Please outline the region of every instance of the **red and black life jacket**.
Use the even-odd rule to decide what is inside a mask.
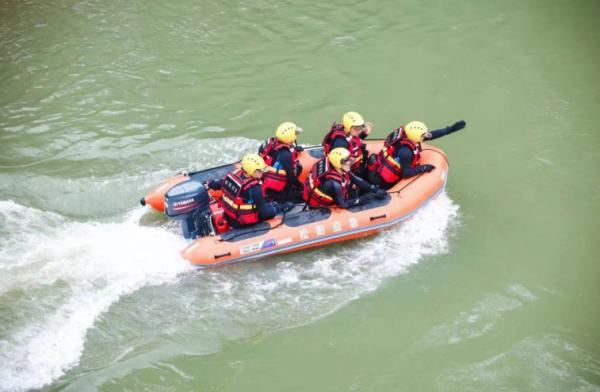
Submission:
[[[305,180],[303,194],[303,198],[309,206],[316,207],[328,207],[335,204],[335,198],[324,192],[322,187],[327,180],[333,180],[340,183],[345,198],[350,185],[350,177],[348,173],[341,174],[334,169],[330,164],[326,156],[315,163],[311,171]]]
[[[248,225],[256,223],[260,221],[259,214],[255,203],[247,197],[248,192],[251,187],[261,184],[259,180],[249,176],[240,168],[227,174],[224,179],[222,185],[223,194],[219,202],[225,213],[228,218],[237,222],[241,225]]]
[[[352,170],[358,169],[362,163],[363,155],[361,147],[362,143],[361,139],[357,136],[347,135],[342,124],[338,124],[334,122],[322,142],[325,155],[329,154],[332,149],[333,143],[336,138],[341,137],[347,140],[348,144],[348,148],[350,155],[355,161]]]
[[[397,149],[403,146],[410,148],[413,153],[413,159],[411,163],[411,168],[415,167],[419,164],[421,151],[421,147],[420,143],[414,143],[406,137],[403,127],[401,127],[389,134],[384,143],[384,146],[378,155],[377,160],[375,165],[368,170],[375,170],[386,183],[393,184],[397,182],[401,179],[402,169],[400,163],[393,157]]]
[[[286,149],[290,151],[292,156],[292,168],[296,174],[298,163],[297,152],[295,148],[280,141],[274,137],[270,137],[259,149],[259,154],[265,161],[267,165],[263,177],[263,184],[262,186],[264,191],[271,189],[278,192],[284,189],[288,182],[286,170],[278,167],[277,163],[274,159],[276,154],[282,149]]]

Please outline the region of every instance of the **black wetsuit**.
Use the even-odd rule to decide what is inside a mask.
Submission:
[[[281,208],[277,202],[267,202],[263,196],[262,190],[260,185],[256,185],[251,187],[242,193],[241,197],[248,200],[252,200],[256,207],[261,221],[267,220],[273,218],[277,213],[281,212]],[[221,189],[223,179],[218,181],[210,181],[208,185],[210,189]],[[231,226],[237,228],[243,227],[236,221],[235,221],[226,217]]]
[[[297,202],[301,201],[301,197],[302,183],[299,181],[293,168],[292,153],[287,149],[278,150],[273,157],[273,166],[278,162],[280,167],[276,168],[286,170],[287,183],[283,191],[279,192],[269,189],[267,191],[267,198],[280,202],[291,201]]]
[[[427,166],[423,165],[418,165],[414,167],[411,167],[414,155],[412,150],[407,146],[401,146],[396,149],[393,156],[396,161],[400,163],[402,172],[401,177],[404,178],[409,178],[427,171]],[[380,175],[374,171],[368,172],[368,178],[369,182],[385,189],[391,188],[394,184],[388,183],[383,180]],[[460,129],[454,129],[452,125],[448,127],[432,131],[430,132],[432,136],[425,140],[433,140],[457,131]]]
[[[334,148],[342,147],[348,150],[350,146],[348,141],[346,137],[338,136],[333,141],[331,145],[331,150],[336,149]],[[363,178],[366,167],[365,163],[368,157],[368,152],[364,144],[361,147],[363,155],[363,159],[361,165],[357,174]],[[365,132],[360,132],[359,138],[363,140],[368,136]]]
[[[321,188],[323,192],[332,197],[337,205],[342,208],[347,208],[352,205],[360,204],[364,200],[351,193],[349,194],[350,198],[347,199],[342,190],[340,182],[330,179],[325,181]],[[356,185],[363,191],[373,191],[373,185],[362,179],[353,173],[349,173],[350,177],[350,182],[349,187]]]

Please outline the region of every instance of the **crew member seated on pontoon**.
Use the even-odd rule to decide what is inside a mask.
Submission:
[[[326,155],[331,151],[336,148],[342,147],[347,149],[353,159],[352,172],[360,176],[364,176],[366,168],[367,152],[366,148],[362,140],[369,136],[374,124],[365,121],[363,117],[358,112],[348,112],[343,115],[342,124],[333,123],[322,142],[323,147]]]
[[[339,147],[334,149],[325,157],[315,163],[305,182],[304,187],[303,198],[309,207],[329,207],[337,205],[342,208],[347,208],[351,206],[361,204],[369,200],[373,196],[380,198],[384,198],[387,193],[374,185],[370,184],[351,172],[353,161],[350,153],[347,149]],[[361,196],[356,196],[352,190],[353,186],[357,187],[361,190],[369,193]]]
[[[424,123],[417,121],[413,121],[404,126],[400,127],[388,135],[380,152],[369,157],[368,166],[369,173],[367,177],[370,183],[374,184],[384,189],[389,189],[403,178],[409,178],[423,173],[432,171],[435,167],[429,164],[420,165],[420,159],[422,150],[421,142],[425,140],[433,140],[460,130],[466,126],[465,122],[461,120],[448,127],[429,132],[427,127]]]
[[[302,167],[298,159],[298,153],[302,151],[301,147],[296,145],[297,135],[303,131],[292,122],[285,122],[279,125],[275,133],[275,137],[270,137],[259,149],[259,154],[264,160],[267,165],[263,176],[262,185],[265,195],[268,199],[275,200],[279,202],[290,201],[290,200],[299,201],[302,188],[302,183],[298,180],[298,176],[302,171]]]
[[[227,174],[224,179],[217,181],[210,181],[207,186],[211,189],[222,190],[223,194],[219,201],[220,205],[223,209],[226,218],[232,227],[239,228],[254,224],[275,217],[278,213],[282,211],[282,207],[276,202],[266,202],[263,195],[261,180],[266,165],[262,157],[256,154],[246,154],[242,160],[242,167]]]

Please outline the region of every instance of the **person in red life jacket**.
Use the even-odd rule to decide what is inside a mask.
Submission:
[[[263,190],[268,200],[269,199],[282,202],[292,200],[299,201],[302,184],[298,179],[298,175],[302,172],[302,168],[298,160],[298,153],[302,151],[302,147],[296,145],[297,135],[303,131],[292,122],[284,122],[278,126],[274,137],[269,138],[259,149],[259,155],[264,159],[267,166],[263,176]]]
[[[332,150],[327,156],[315,163],[305,182],[304,187],[303,197],[308,206],[313,207],[329,207],[337,205],[338,207],[345,208],[363,203],[370,199],[373,195],[378,198],[384,198],[388,193],[367,182],[350,171],[353,163],[350,152],[346,148],[339,147]],[[351,191],[354,185],[364,191],[371,192],[362,196],[354,197]]]
[[[246,154],[242,160],[242,167],[227,174],[224,179],[217,181],[210,181],[207,186],[211,189],[218,189],[222,190],[223,194],[219,201],[221,208],[223,208],[226,218],[232,227],[239,228],[254,224],[262,221],[270,219],[282,211],[282,207],[276,202],[267,203],[264,198],[260,180],[266,165],[262,157],[256,154]]]
[[[355,112],[348,112],[343,115],[342,124],[333,123],[329,131],[323,140],[322,144],[326,155],[335,148],[345,148],[349,151],[354,161],[352,172],[359,175],[363,176],[366,167],[364,163],[366,162],[368,153],[365,146],[362,142],[369,134],[373,128],[373,124],[365,121],[359,113]]]
[[[429,132],[427,127],[424,123],[417,121],[410,122],[406,126],[400,127],[388,135],[384,143],[384,147],[377,155],[373,154],[369,159],[369,168],[368,178],[369,182],[378,186],[384,189],[388,189],[397,183],[400,179],[412,177],[419,174],[432,171],[435,167],[429,164],[420,165],[421,142],[425,140],[433,140],[457,131],[463,129],[466,125],[465,121],[461,120],[448,127]]]

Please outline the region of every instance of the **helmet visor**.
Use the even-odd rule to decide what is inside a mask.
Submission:
[[[352,165],[354,163],[354,159],[350,156],[347,157],[340,160],[341,165]]]
[[[351,131],[354,130],[359,131],[357,132],[362,132],[366,130],[366,124],[361,124],[363,125],[356,125],[351,127]]]

